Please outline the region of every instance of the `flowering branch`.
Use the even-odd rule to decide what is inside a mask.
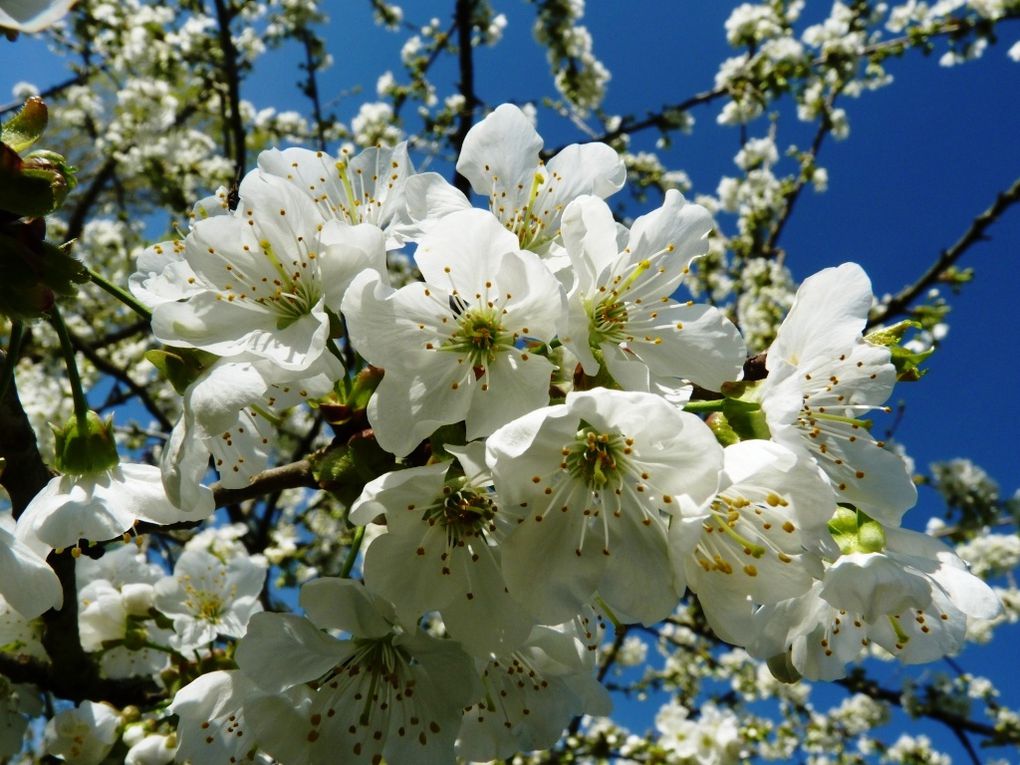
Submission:
[[[974,219],[961,237],[952,245],[941,253],[934,263],[913,283],[872,310],[868,322],[869,326],[875,326],[905,313],[912,303],[928,289],[939,281],[943,273],[963,256],[971,246],[985,239],[985,231],[1010,207],[1020,201],[1020,177],[1009,188],[998,195],[992,205]]]

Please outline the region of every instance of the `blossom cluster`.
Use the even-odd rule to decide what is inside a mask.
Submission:
[[[905,459],[871,433],[870,412],[882,409],[897,379],[890,333],[862,335],[873,296],[868,278],[856,263],[826,269],[804,281],[765,356],[764,374],[745,374],[746,342],[722,310],[680,296],[713,227],[710,211],[669,190],[660,207],[623,226],[604,200],[622,187],[627,169],[615,150],[598,143],[569,146],[544,164],[541,139],[520,108],[504,104],[469,131],[456,167],[488,206],[482,210],[436,173],[415,173],[404,144],[333,157],[300,148],[264,152],[231,206],[225,193],[200,201],[184,238],[153,245],[140,258],[130,284],[136,298],[152,308],[152,328],[185,406],[156,468],[106,461],[56,477],[0,540],[0,595],[25,620],[61,603],[60,584],[43,559],[48,550],[113,539],[141,522],[164,524],[203,519],[214,508],[205,475],[213,464],[224,489],[242,489],[272,462],[272,427],[296,404],[358,406],[353,391],[367,384],[367,433],[390,458],[389,467],[364,476],[346,519],[373,532],[361,555],[362,580],[320,575],[301,586],[302,614],[262,613],[259,595],[267,567],[219,532],[191,540],[169,577],[126,547],[79,571],[80,630],[85,651],[103,651],[101,669],[113,678],[159,673],[173,656],[214,657],[217,638],[237,638],[236,665],[215,667],[175,692],[177,759],[194,762],[238,760],[257,749],[284,763],[373,762],[488,760],[554,744],[573,716],[607,714],[609,698],[594,677],[602,620],[653,625],[673,614],[687,589],[695,594],[715,635],[764,660],[779,678],[836,678],[873,645],[911,664],[958,652],[972,622],[997,616],[998,599],[947,546],[899,525],[917,494]],[[698,758],[698,725],[732,755],[738,750],[735,720],[721,709],[703,708],[697,724],[679,706],[658,720],[667,749]],[[54,719],[51,750],[57,754],[82,724]],[[387,265],[411,257],[418,277]],[[166,740],[137,743],[169,752]]]

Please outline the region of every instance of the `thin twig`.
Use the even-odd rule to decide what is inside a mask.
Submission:
[[[38,97],[45,99],[55,95],[72,86],[84,83],[90,73],[80,73],[68,79],[43,90],[38,93]],[[20,108],[24,105],[24,99],[19,99],[0,106],[0,116]]]
[[[247,168],[246,149],[246,134],[240,110],[240,73],[238,65],[238,53],[231,36],[230,25],[237,13],[232,7],[228,8],[224,0],[214,0],[218,27],[218,34],[223,56],[223,72],[226,80],[229,105],[228,123],[225,127],[229,130],[235,170],[235,178],[239,180],[243,177]]]
[[[961,237],[951,246],[942,252],[936,260],[915,282],[872,310],[868,323],[869,327],[885,322],[906,312],[912,303],[938,281],[944,272],[961,258],[972,245],[985,239],[985,230],[997,220],[1006,209],[1020,201],[1020,177],[1007,190],[999,194],[993,204],[986,210],[975,218]]]
[[[777,243],[792,214],[796,202],[809,179],[802,171],[793,188],[785,196],[785,203],[782,211],[774,223],[770,231],[769,236],[762,249],[763,256],[767,258],[775,256]],[[817,157],[826,136],[831,132],[832,124],[829,115],[839,91],[835,89],[830,95],[826,102],[826,107],[821,119],[809,150],[812,166]]]
[[[462,147],[467,135],[474,123],[474,115],[477,103],[477,99],[474,88],[474,62],[472,41],[473,19],[476,0],[456,0],[455,20],[458,38],[459,84],[459,91],[464,100],[459,114],[457,131],[452,137],[452,147],[456,155],[460,155]],[[469,197],[471,192],[470,181],[456,170],[453,185]]]
[[[319,151],[325,152],[327,148],[323,115],[317,79],[317,73],[320,61],[313,52],[312,45],[314,37],[311,31],[306,27],[301,27],[298,31],[298,38],[304,47],[305,55],[305,61],[302,67],[308,76],[302,86],[303,91],[311,102],[317,142],[317,147]]]
[[[289,464],[264,470],[252,478],[248,485],[240,488],[224,488],[221,483],[216,483],[212,487],[216,507],[224,507],[285,489],[302,487],[317,488],[318,484],[312,474],[312,464],[307,458]]]

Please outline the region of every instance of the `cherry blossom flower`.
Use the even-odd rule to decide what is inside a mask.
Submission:
[[[840,501],[852,503],[884,524],[897,525],[904,512],[916,502],[916,489],[902,459],[869,433],[870,422],[861,418],[868,412],[881,407],[891,393],[897,377],[887,349],[869,344],[861,336],[872,300],[871,284],[858,264],[850,263],[824,270],[805,280],[767,355],[768,376],[760,390],[761,403],[773,439],[815,462],[830,479]]]
[[[210,456],[225,488],[238,488],[247,485],[253,476],[268,466],[275,431],[273,419],[294,405],[324,395],[342,375],[342,367],[333,356],[327,354],[306,371],[283,375],[270,363],[253,355],[216,360],[184,391],[182,416],[175,425],[161,454],[161,472],[164,488],[172,501],[184,507],[212,502],[211,493],[202,483],[208,471]]]
[[[713,225],[707,209],[686,202],[679,192],[670,189],[661,208],[637,219],[628,233],[618,228],[607,204],[596,197],[580,197],[569,205],[563,216],[562,236],[574,279],[568,295],[570,309],[567,332],[561,332],[563,343],[575,353],[587,374],[593,376],[599,371],[598,353],[611,375],[626,389],[677,389],[679,377],[716,391],[725,381],[739,379],[747,352],[738,330],[721,311],[711,306],[679,303],[671,297],[689,270],[692,260],[708,251],[707,236]]]
[[[384,235],[372,225],[347,226],[336,220],[324,220],[313,201],[292,183],[257,171],[246,175],[240,189],[242,203],[232,215],[218,215],[196,222],[185,240],[184,257],[202,291],[190,292],[183,301],[164,302],[154,306],[152,322],[154,336],[167,345],[197,348],[225,357],[249,353],[270,360],[284,370],[299,371],[309,368],[325,353],[330,333],[330,311],[337,311],[344,292],[354,275],[367,267],[383,273],[385,265]]]
[[[173,619],[175,634],[174,647],[181,651],[192,650],[214,641],[218,635],[239,637],[244,636],[249,619],[263,608],[258,600],[266,575],[266,564],[259,559],[239,556],[231,558],[225,562],[210,553],[200,550],[185,550],[177,560],[173,576],[162,579],[155,587],[155,608]]]
[[[41,641],[42,631],[39,622],[32,618],[27,618],[11,606],[6,599],[0,596],[0,644],[5,652],[22,659],[32,658],[42,661],[48,661],[48,656]],[[0,711],[0,721],[5,717]],[[4,694],[0,692],[0,700]],[[0,732],[0,740],[4,736]],[[0,722],[1,729],[4,723]]]
[[[555,624],[569,618],[598,593],[619,618],[651,624],[671,613],[684,589],[684,581],[670,574],[669,544],[670,520],[685,516],[704,516],[700,509],[717,491],[723,451],[704,422],[653,394],[597,389],[568,395],[565,403],[536,410],[504,426],[487,440],[487,460],[504,506],[521,520],[502,545],[504,575],[511,595],[528,604],[540,621]],[[683,534],[683,525],[675,522],[674,534]]]
[[[50,754],[59,756],[72,765],[98,765],[108,754],[117,740],[120,720],[116,711],[107,704],[84,700],[78,707],[61,711],[48,721],[44,733],[46,751]]]
[[[457,165],[457,171],[469,180],[475,193],[488,199],[488,207],[506,229],[517,237],[520,247],[544,255],[550,253],[559,236],[561,218],[568,203],[582,195],[609,196],[621,188],[626,178],[626,169],[618,154],[603,143],[571,144],[545,164],[540,159],[543,141],[528,118],[516,105],[502,104],[473,127],[466,136]],[[409,217],[427,231],[434,222],[455,211],[470,208],[470,203],[465,196],[436,173],[425,173],[411,179],[408,185],[407,200]]]
[[[4,0],[0,5],[0,29],[5,29],[28,33],[38,32],[60,21],[69,11],[75,0]]]
[[[79,635],[82,647],[86,652],[101,652],[99,660],[101,674],[108,679],[150,675],[165,668],[169,661],[168,653],[152,646],[170,647],[172,631],[159,627],[151,617],[154,600],[154,585],[165,576],[159,566],[146,562],[145,554],[132,545],[126,544],[105,554],[98,561],[82,556],[78,561],[75,571],[78,587],[78,609]]]
[[[819,551],[822,539],[828,537],[826,525],[836,507],[835,495],[825,479],[786,448],[764,440],[750,440],[731,445],[724,450],[724,485],[712,500],[708,517],[682,521],[701,532],[693,550],[673,549],[684,570],[688,586],[696,593],[714,632],[725,641],[740,645],[753,633],[752,614],[754,605],[779,602],[807,591],[822,572],[821,561],[807,550]]]
[[[219,670],[201,675],[176,693],[168,711],[178,716],[176,757],[178,762],[204,763],[233,762],[244,762],[256,745],[243,711],[244,700],[261,694],[257,686],[240,672]]]
[[[301,602],[309,619],[287,614],[262,613],[252,619],[247,636],[239,644],[236,656],[240,669],[266,691],[281,693],[308,682],[316,688],[310,706],[295,712],[293,703],[263,704],[255,714],[261,714],[267,728],[278,740],[270,744],[262,740],[262,727],[255,734],[267,751],[285,763],[323,765],[336,762],[375,763],[382,757],[391,762],[450,762],[463,708],[481,694],[472,662],[455,641],[434,639],[419,629],[412,632],[399,628],[391,605],[352,580],[320,578],[302,587]],[[339,630],[350,639],[337,639],[320,630]],[[281,731],[281,716],[287,723]]]
[[[366,485],[364,491],[351,508],[350,521],[363,525],[380,515],[386,516],[386,532],[375,538],[365,554],[364,573],[367,587],[392,602],[402,623],[411,629],[425,612],[439,610],[448,633],[474,656],[504,655],[515,649],[527,638],[533,624],[525,609],[507,594],[501,570],[499,542],[506,534],[508,521],[502,516],[488,476],[454,471],[450,462],[388,473]],[[484,462],[484,445],[473,443],[474,463]]]
[[[594,678],[598,642],[601,634],[595,614],[588,609],[571,620],[555,627],[536,626],[523,647],[511,654],[490,658],[480,673],[485,692],[485,697],[465,710],[457,745],[457,755],[471,761],[487,761],[507,758],[520,751],[551,748],[572,719],[580,714],[603,715],[610,713],[611,705],[607,690]]]
[[[655,724],[660,734],[659,743],[662,748],[684,761],[696,762],[700,765],[734,765],[741,761],[739,720],[731,710],[721,708],[710,701],[700,705],[697,718],[691,719],[687,708],[674,701],[662,707],[656,717]]]
[[[166,765],[174,760],[176,745],[174,737],[154,733],[145,736],[131,746],[124,758],[124,765]]]
[[[0,513],[0,594],[11,608],[26,619],[33,618],[52,608],[59,608],[63,601],[62,589],[56,574],[45,560],[51,548],[30,535],[19,535],[13,517],[7,513]]]
[[[351,158],[346,148],[341,150],[339,158],[334,158],[323,152],[297,148],[266,150],[259,155],[258,164],[262,173],[288,180],[310,196],[325,220],[336,219],[351,225],[367,223],[377,226],[387,234],[387,249],[399,248],[414,228],[407,216],[405,194],[406,181],[415,174],[407,149],[407,143],[403,142],[392,148],[380,146],[368,148]]]
[[[756,636],[749,648],[758,657],[769,658],[789,652],[789,661],[800,674],[813,679],[833,680],[845,675],[845,666],[873,641],[905,663],[925,663],[958,652],[964,644],[968,620],[994,618],[1002,608],[990,586],[968,572],[964,563],[944,544],[922,533],[887,527],[882,532],[887,543],[880,552],[856,551],[841,555],[805,595],[761,608],[755,615]]]
[[[518,236],[521,248],[542,252],[559,233],[560,219],[568,203],[578,196],[589,194],[604,198],[620,190],[626,178],[625,167],[618,154],[610,147],[602,143],[573,144],[563,149],[545,165],[538,157],[544,143],[522,111],[517,106],[502,104],[467,132],[456,169],[470,181],[474,192],[489,199],[489,208],[505,227]]]
[[[546,403],[553,365],[523,345],[528,338],[548,343],[553,338],[565,304],[558,282],[534,254],[519,250],[517,241],[488,213],[469,209],[443,218],[420,241],[415,258],[425,280],[393,291],[372,271],[363,272],[352,284],[342,305],[354,347],[372,364],[385,368],[385,374],[369,405],[368,415],[380,445],[397,456],[404,456],[439,426],[466,420],[468,440],[484,436],[510,420]]]
[[[201,520],[213,511],[210,494],[194,512],[191,508],[180,508],[171,503],[164,490],[159,468],[149,465],[121,462],[108,469],[79,475],[69,474],[54,477],[31,501],[18,522],[18,536],[22,541],[37,540],[53,550],[76,546],[80,540],[99,541],[115,539],[131,529],[136,522],[145,521],[162,525],[189,520]]]

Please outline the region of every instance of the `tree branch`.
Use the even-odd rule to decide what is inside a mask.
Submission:
[[[302,90],[311,101],[317,142],[318,151],[326,152],[327,147],[326,142],[322,109],[316,73],[322,59],[313,50],[313,42],[314,38],[310,30],[303,26],[298,31],[298,38],[304,47],[305,61],[302,66],[308,76],[302,86]]]
[[[772,226],[767,240],[761,250],[764,257],[768,258],[776,255],[776,245],[783,231],[791,216],[797,200],[804,187],[810,179],[806,175],[802,166],[801,172],[793,188],[785,196],[785,203],[782,211]],[[829,115],[839,91],[837,87],[826,101],[826,108],[813,139],[809,152],[812,167],[820,150],[825,137],[831,132],[832,125]]]
[[[224,0],[214,0],[218,25],[219,40],[223,55],[223,72],[226,80],[230,109],[227,126],[230,134],[235,170],[235,177],[239,183],[247,168],[246,149],[246,135],[240,111],[240,73],[237,61],[237,50],[233,43],[230,26],[236,14],[232,8],[228,8]]]
[[[285,489],[302,487],[319,488],[312,472],[312,464],[307,458],[289,464],[265,470],[253,477],[248,485],[240,488],[225,488],[219,481],[212,486],[216,507],[224,507]]]
[[[455,22],[458,38],[458,53],[460,80],[459,91],[465,100],[460,111],[457,130],[452,139],[452,146],[456,155],[459,156],[465,139],[474,122],[475,109],[478,102],[474,88],[474,66],[472,41],[473,19],[475,0],[456,0]],[[470,181],[455,170],[453,185],[469,197],[471,192]]]
[[[1001,735],[993,726],[968,718],[934,705],[918,704],[916,711],[906,710],[913,716],[927,717],[945,724],[954,731],[963,731],[976,734],[998,742]],[[899,707],[904,707],[902,692],[880,686],[877,682],[866,677],[861,673],[835,680],[836,684],[840,685],[855,693],[862,693],[874,699],[885,701]],[[1020,741],[1008,740],[1001,743],[1020,743]]]
[[[675,115],[688,111],[696,106],[712,102],[728,93],[727,88],[717,88],[712,90],[704,91],[675,104],[662,107],[658,113],[650,113],[643,119],[637,120],[632,117],[625,117],[617,127],[600,135],[589,138],[585,142],[598,142],[607,143],[623,136],[643,131],[650,128],[657,128],[665,130],[675,127]],[[555,148],[543,150],[542,157],[547,160],[561,151],[567,144]]]
[[[6,462],[4,469],[0,472],[0,482],[10,497],[14,519],[19,517],[32,499],[50,480],[52,474],[39,453],[36,437],[18,396],[16,381],[12,379],[0,403],[0,455]],[[0,351],[0,359],[6,356]]]
[[[960,259],[972,245],[985,239],[985,231],[1006,209],[1020,201],[1020,177],[1007,190],[999,194],[993,204],[986,210],[975,218],[961,237],[951,246],[942,252],[933,264],[912,284],[902,290],[887,301],[873,309],[869,318],[868,327],[874,326],[906,312],[912,303],[938,281],[943,273]]]
[[[80,73],[72,77],[57,84],[43,90],[38,93],[38,97],[45,99],[57,94],[72,86],[80,84],[86,81],[89,73]],[[21,108],[24,104],[24,99],[19,99],[0,106],[0,116]]]

